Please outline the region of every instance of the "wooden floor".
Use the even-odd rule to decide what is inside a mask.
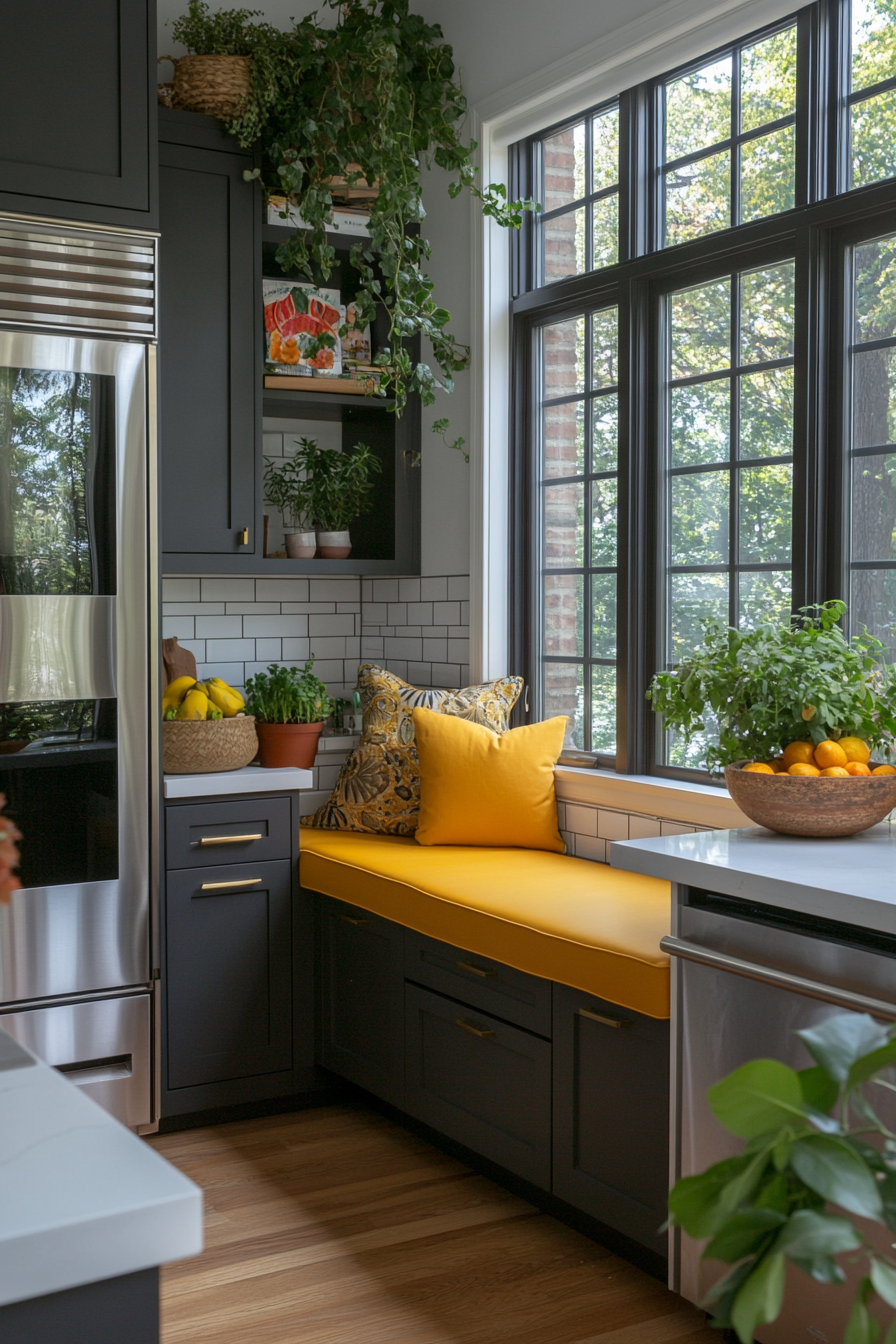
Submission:
[[[720,1334],[704,1325],[704,1317],[639,1270],[452,1159],[379,1114],[358,1105],[342,1105],[152,1138],[151,1145],[204,1188],[207,1251],[162,1271],[163,1344],[528,1344],[720,1344]]]

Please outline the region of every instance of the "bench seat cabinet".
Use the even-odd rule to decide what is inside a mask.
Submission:
[[[298,795],[255,795],[223,801],[169,802],[166,807],[166,876],[163,903],[162,1117],[166,1117],[302,1093],[317,1085],[314,1063],[314,949],[313,908],[297,886]]]
[[[555,985],[553,1047],[553,1194],[665,1256],[667,1236],[657,1231],[667,1216],[669,1080],[669,1023],[638,1014],[562,985]]]

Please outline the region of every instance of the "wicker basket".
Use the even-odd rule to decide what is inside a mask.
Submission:
[[[258,744],[254,717],[250,715],[239,715],[230,719],[188,721],[163,721],[163,761],[165,774],[212,773],[239,769],[249,764],[257,754]]]
[[[188,55],[180,58],[160,57],[159,61],[171,61],[175,70],[173,86],[165,84],[159,86],[159,100],[175,109],[209,114],[222,119],[232,119],[238,116],[251,89],[250,58],[242,56],[212,55]]]

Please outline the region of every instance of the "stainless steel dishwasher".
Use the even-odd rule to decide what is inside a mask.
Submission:
[[[710,1164],[741,1151],[743,1145],[724,1130],[714,1118],[706,1100],[707,1088],[750,1058],[775,1057],[799,1069],[815,1063],[794,1033],[846,1009],[868,1012],[880,1020],[896,1020],[896,938],[828,920],[796,914],[740,898],[680,885],[673,893],[672,935],[661,942],[672,957],[673,1027],[671,1153],[673,1179],[702,1171]],[[847,1287],[819,1285],[789,1265],[784,1308],[778,1321],[757,1331],[756,1340],[766,1344],[840,1344],[854,1294]],[[670,1286],[695,1303],[702,1303],[707,1292],[728,1268],[716,1262],[700,1262],[703,1245],[675,1232],[670,1249]],[[882,1089],[875,1099],[876,1110],[891,1128],[896,1128],[896,1094]],[[892,1247],[894,1234],[865,1223],[867,1235],[884,1249]],[[874,1308],[887,1323],[893,1317],[879,1304]]]

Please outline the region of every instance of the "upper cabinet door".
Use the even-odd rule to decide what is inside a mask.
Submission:
[[[261,436],[256,400],[260,309],[255,299],[260,268],[256,188],[243,179],[243,170],[253,164],[249,156],[164,142],[160,146],[160,425],[162,545],[167,567],[187,572],[198,563],[190,556],[259,554],[255,512],[256,444]]]
[[[153,183],[156,125],[155,62],[155,0],[5,0],[0,9],[0,210],[154,228],[157,214]]]

